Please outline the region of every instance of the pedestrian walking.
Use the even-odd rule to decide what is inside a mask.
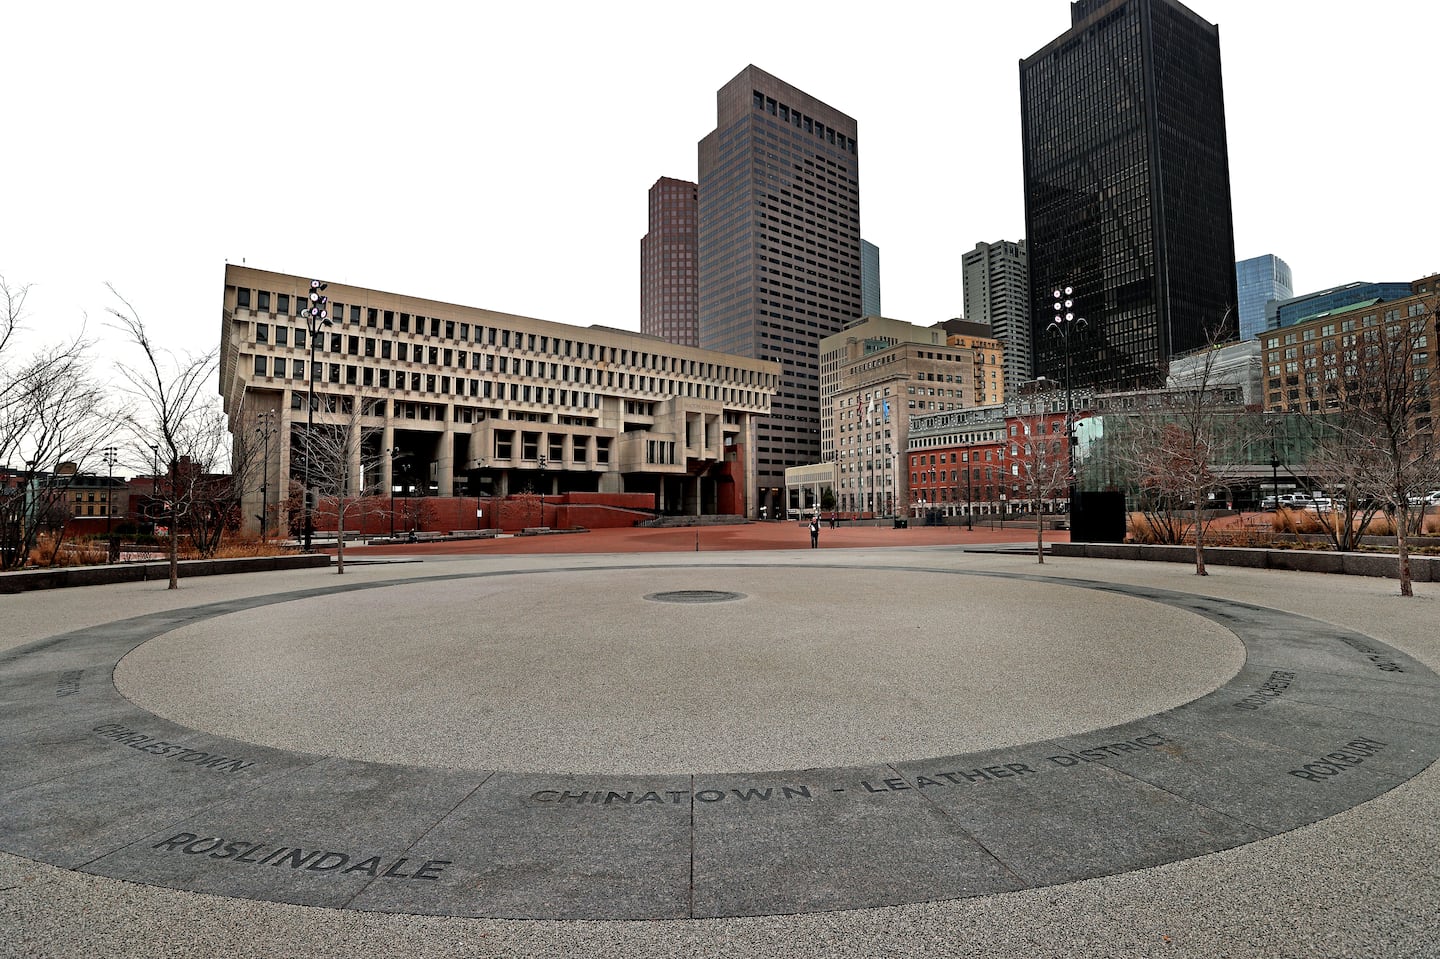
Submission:
[[[818,541],[820,529],[818,515],[812,517],[809,528],[812,548],[818,548]]]

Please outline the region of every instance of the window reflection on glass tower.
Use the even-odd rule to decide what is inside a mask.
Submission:
[[[1207,331],[1228,315],[1229,338],[1235,329],[1236,280],[1218,28],[1172,0],[1079,0],[1071,5],[1072,28],[1020,64],[1026,215],[1035,374],[1060,379],[1065,370],[1064,340],[1044,332],[1053,314],[1053,289],[1073,286],[1078,312],[1088,323],[1070,339],[1075,387],[1128,388],[1162,383],[1170,357],[1204,345]]]

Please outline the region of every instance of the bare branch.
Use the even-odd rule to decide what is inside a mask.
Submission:
[[[117,326],[141,351],[142,361],[137,367],[120,362],[117,367],[135,401],[124,420],[140,446],[155,445],[164,451],[167,476],[164,494],[169,516],[170,589],[178,588],[178,536],[180,519],[202,505],[208,493],[199,480],[215,462],[223,440],[223,427],[217,429],[216,399],[206,392],[218,362],[218,353],[177,355],[156,345],[135,308],[109,285],[124,309],[108,308]]]

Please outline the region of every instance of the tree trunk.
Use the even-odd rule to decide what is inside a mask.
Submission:
[[[1195,542],[1196,576],[1207,576],[1204,555],[1204,533],[1205,525],[1201,498],[1205,493],[1201,490],[1196,490],[1194,515],[1195,525]]]
[[[345,524],[344,525],[345,505],[344,497],[337,500],[337,575],[344,575],[344,562]]]
[[[1408,537],[1408,528],[1409,514],[1408,505],[1401,505],[1398,509],[1400,520],[1396,525],[1397,563],[1401,597],[1413,597]]]
[[[1040,565],[1044,563],[1043,542],[1043,512],[1036,511],[1037,529],[1037,542],[1036,549],[1037,561]]]
[[[173,508],[169,518],[170,523],[168,532],[169,540],[169,570],[170,574],[168,589],[174,590],[178,588],[178,519]]]

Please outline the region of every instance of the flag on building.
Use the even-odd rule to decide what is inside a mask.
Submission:
[[[888,420],[890,413],[888,401],[888,397],[883,400],[883,416],[884,420],[888,422]]]
[[[868,426],[875,415],[875,409],[874,396],[871,395],[867,409],[866,416],[866,422]]]

